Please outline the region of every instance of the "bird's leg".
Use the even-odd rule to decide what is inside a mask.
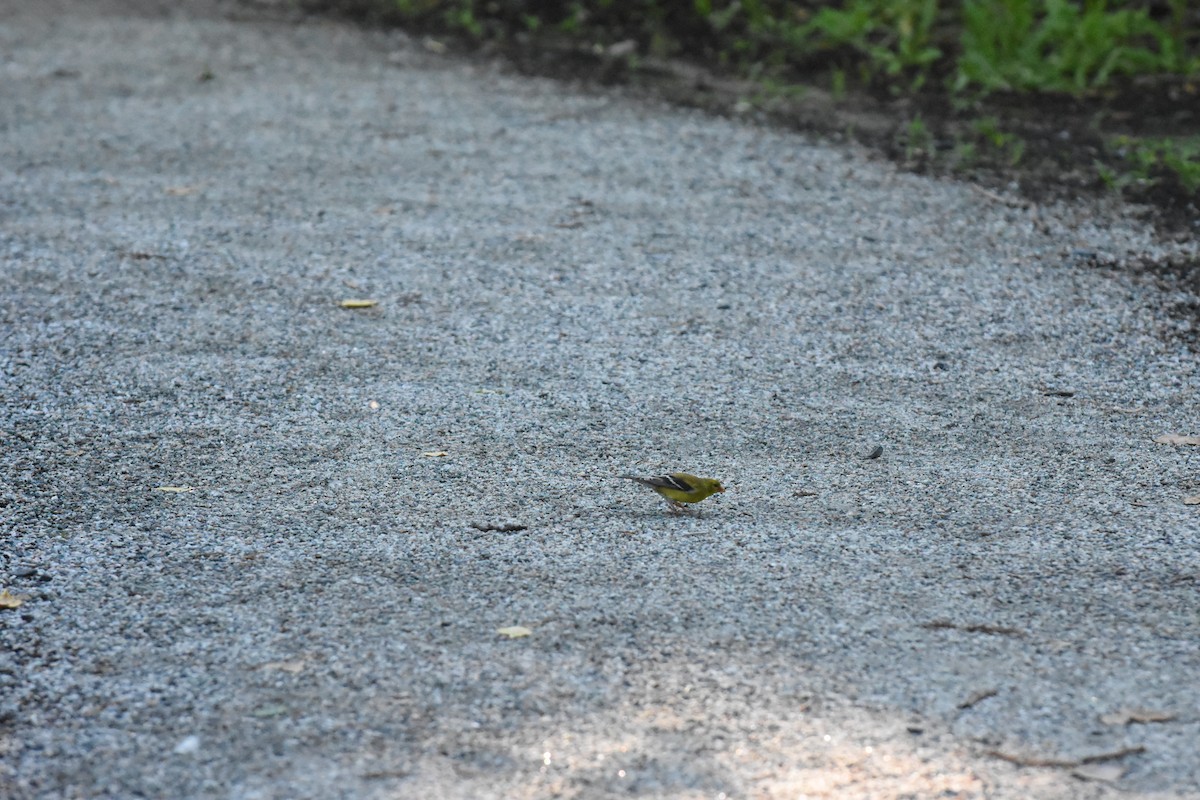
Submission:
[[[672,500],[668,500],[668,505],[672,513],[686,513],[690,510],[686,505],[678,501]]]

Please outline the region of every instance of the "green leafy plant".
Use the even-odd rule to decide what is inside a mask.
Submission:
[[[866,57],[870,74],[880,74],[892,78],[908,73],[914,75],[914,87],[924,81],[929,67],[943,55],[941,49],[932,44],[932,30],[938,14],[938,0],[847,0],[839,7],[824,5],[809,22],[784,28],[788,44],[804,56],[816,51],[838,48],[847,48]]]
[[[930,156],[934,149],[934,138],[928,126],[920,115],[913,118],[908,122],[900,136],[902,143],[905,160],[909,162],[920,161]]]
[[[1194,193],[1200,191],[1200,136],[1173,138],[1149,138],[1145,139],[1127,136],[1118,136],[1109,141],[1109,151],[1127,165],[1132,178],[1146,182],[1158,182],[1169,176],[1177,180],[1187,192]]]
[[[989,116],[975,120],[972,126],[975,132],[992,151],[999,153],[1010,166],[1016,166],[1024,156],[1025,148],[1025,141],[1015,133],[1002,130],[996,117]]]

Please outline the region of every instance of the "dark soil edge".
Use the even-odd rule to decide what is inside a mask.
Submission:
[[[301,0],[299,8],[287,0],[225,0],[277,16],[333,16],[372,28],[396,28],[425,41],[428,47],[528,75],[553,79],[582,87],[619,86],[642,98],[772,125],[836,142],[853,142],[909,171],[966,181],[1001,203],[1014,194],[1033,204],[1090,199],[1098,201],[1119,199],[1116,191],[1100,182],[1093,165],[1104,155],[1103,124],[1106,133],[1178,134],[1181,127],[1200,126],[1195,111],[1180,115],[1179,88],[1171,79],[1128,86],[1104,98],[1052,98],[1018,95],[995,95],[964,110],[951,109],[945,97],[932,93],[890,98],[885,92],[847,91],[837,96],[813,82],[788,92],[769,92],[759,83],[727,75],[685,60],[633,56],[619,49],[587,47],[576,40],[545,35],[479,42],[449,32],[415,30],[394,14],[381,13],[376,0]],[[1154,229],[1161,243],[1200,243],[1200,193],[1189,193],[1168,176],[1154,185],[1125,190],[1128,207]],[[1167,292],[1185,292],[1200,298],[1200,258],[1176,256],[1164,259],[1133,253],[1112,258],[1064,252],[1064,260],[1078,266],[1119,270],[1147,277]],[[1020,137],[1025,149],[1019,164],[1010,163],[1004,152],[983,151],[969,166],[953,160],[954,145],[978,136],[972,122],[982,117],[1001,119],[1004,130]],[[1200,301],[1168,301],[1166,309],[1177,324],[1161,332],[1200,353]],[[929,135],[920,147],[907,140],[911,121],[919,117]]]

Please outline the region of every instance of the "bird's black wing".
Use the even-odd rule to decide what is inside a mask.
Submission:
[[[684,492],[692,492],[696,488],[685,480],[676,475],[668,475],[649,477],[644,477],[628,475],[617,476],[619,477],[629,479],[654,488],[662,488],[671,489]]]

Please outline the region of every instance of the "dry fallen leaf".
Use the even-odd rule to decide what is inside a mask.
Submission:
[[[1133,723],[1142,723],[1167,722],[1175,719],[1176,715],[1170,712],[1139,708],[1128,708],[1102,715],[1099,720],[1104,724],[1121,726]]]
[[[421,454],[425,457],[445,457],[449,455],[447,451],[428,451]]]
[[[512,626],[498,629],[497,633],[510,639],[522,638],[530,636],[532,632],[529,628],[522,626]]]
[[[1183,503],[1187,505],[1200,505],[1200,495],[1196,495],[1183,498]]]
[[[342,308],[353,309],[362,309],[375,307],[379,302],[372,299],[342,299],[339,304]]]
[[[197,490],[193,487],[185,485],[183,486],[162,486],[154,487],[153,490],[156,491],[171,493],[187,493],[196,491]]]
[[[1163,434],[1155,437],[1153,441],[1156,443],[1179,445],[1200,445],[1200,436],[1196,436],[1175,434]]]
[[[14,595],[7,588],[0,591],[0,609],[15,609],[20,607],[27,598],[23,596]]]

